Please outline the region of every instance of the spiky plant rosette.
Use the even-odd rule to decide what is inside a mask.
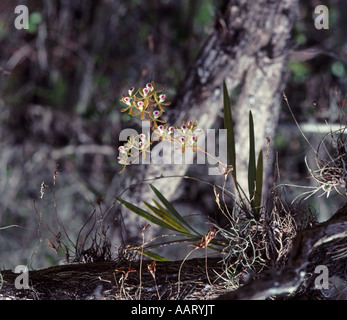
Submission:
[[[317,169],[313,170],[307,165],[309,171],[311,175],[319,184],[316,191],[320,190],[329,197],[330,193],[334,190],[339,194],[343,196],[347,196],[347,155],[344,135],[346,127],[333,132],[326,134],[318,145],[315,158]],[[330,142],[326,140],[330,139]]]

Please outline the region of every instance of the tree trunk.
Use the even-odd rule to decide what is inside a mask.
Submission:
[[[152,300],[157,299],[192,299],[196,300],[213,299],[260,299],[269,298],[306,299],[325,298],[316,287],[315,280],[319,274],[315,271],[317,266],[325,266],[329,272],[329,280],[338,277],[346,284],[347,280],[346,268],[347,262],[347,204],[334,214],[329,220],[302,231],[294,238],[291,252],[283,269],[266,270],[254,279],[233,291],[228,292],[223,279],[217,275],[225,275],[220,258],[196,259],[172,262],[157,262],[155,268],[152,263],[152,275],[148,268],[152,261],[143,261],[142,266],[139,261],[126,261],[63,265],[35,271],[29,271],[28,283],[29,289],[15,289],[16,278],[20,275],[8,270],[0,271],[0,299],[134,299]]]
[[[266,137],[273,137],[279,116],[281,94],[284,88],[285,80],[284,75],[288,50],[288,41],[297,12],[298,6],[298,0],[273,1],[265,0],[253,2],[245,0],[228,1],[221,15],[216,22],[212,34],[202,48],[200,54],[188,72],[185,80],[180,89],[169,120],[170,125],[181,125],[183,121],[198,120],[198,127],[204,130],[215,127],[220,119],[223,106],[222,97],[222,85],[224,78],[230,93],[238,87],[239,94],[236,103],[232,106],[236,129],[236,148],[238,172],[238,179],[241,186],[247,190],[248,136],[248,111],[252,110],[255,126],[255,140],[257,152],[267,147]],[[188,171],[189,165],[150,165],[137,166],[134,183],[145,180],[146,182],[157,177],[183,175]],[[170,200],[178,198],[182,178],[153,180],[152,183]],[[140,204],[143,199],[147,201],[154,196],[146,183],[140,183],[124,194],[123,198],[136,205]],[[129,227],[133,225],[133,230],[129,229],[130,234],[138,232],[137,226],[138,222],[125,215],[125,224]],[[270,176],[270,172],[265,172],[264,177]]]

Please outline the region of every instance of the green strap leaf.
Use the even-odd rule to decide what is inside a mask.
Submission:
[[[224,128],[227,129],[227,154],[230,166],[231,164],[233,168],[232,174],[236,180],[236,161],[235,142],[234,129],[232,116],[231,109],[230,99],[228,91],[224,80],[223,82],[223,94],[224,116]]]
[[[180,231],[170,225],[162,220],[142,209],[126,201],[119,198],[116,198],[117,201],[125,207],[133,212],[149,221],[154,223],[164,228],[165,228],[176,231]]]
[[[162,203],[171,214],[184,226],[192,231],[196,234],[200,236],[202,236],[197,232],[187,223],[177,211],[165,197],[151,184],[150,185],[150,186],[155,194]]]
[[[138,251],[141,253],[142,252],[144,256],[145,256],[153,260],[162,262],[166,262],[170,261],[170,260],[163,257],[158,254],[152,252],[147,250],[141,251],[141,247]]]
[[[168,212],[164,210],[161,210],[144,201],[144,204],[157,216],[166,223],[170,225],[177,230],[183,233],[189,233],[189,231],[178,221]]]
[[[249,154],[248,175],[248,181],[249,195],[251,202],[251,204],[254,200],[255,185],[256,177],[256,166],[255,151],[254,126],[252,113],[250,110],[249,115]]]
[[[261,149],[258,156],[258,158],[256,172],[256,188],[254,196],[255,215],[255,219],[259,221],[260,216],[259,215],[260,209],[262,202],[262,195],[263,175],[263,153]]]

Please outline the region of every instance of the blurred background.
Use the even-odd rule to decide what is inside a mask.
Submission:
[[[103,0],[99,1],[85,0],[37,0],[19,1],[1,0],[0,6],[0,229],[0,246],[0,270],[22,264],[29,264],[34,268],[41,268],[57,264],[61,259],[48,245],[51,235],[45,224],[56,234],[63,224],[71,240],[77,239],[81,229],[95,211],[101,216],[106,213],[107,235],[110,239],[119,239],[119,226],[121,220],[113,201],[126,187],[138,168],[129,170],[120,175],[121,166],[117,162],[120,131],[126,128],[138,128],[139,122],[120,112],[120,97],[131,87],[143,86],[151,80],[163,86],[169,100],[173,101],[187,70],[198,54],[220,14],[219,9],[224,1],[200,0]],[[293,48],[288,65],[288,81],[286,93],[294,113],[312,144],[316,146],[330,127],[316,124],[344,124],[346,99],[347,23],[347,3],[342,0],[320,1],[302,1],[291,40]],[[272,140],[278,153],[281,183],[305,186],[316,186],[310,178],[305,164],[305,156],[310,154],[309,147],[298,130],[284,102],[278,132]],[[317,193],[307,202],[319,215],[320,220],[326,220],[344,200],[332,193],[328,200]],[[329,30],[315,30],[313,19],[314,7],[323,3],[329,7]],[[29,29],[16,30],[14,23],[17,16],[14,11],[18,4],[25,4],[29,10]],[[213,190],[194,185],[195,192],[184,193],[182,200],[192,204],[201,202],[201,194]],[[289,201],[308,189],[289,187],[285,194]],[[213,217],[218,213],[215,204],[211,203],[204,213]],[[113,253],[122,244],[111,242]]]

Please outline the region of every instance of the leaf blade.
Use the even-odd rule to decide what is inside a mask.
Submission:
[[[157,190],[151,183],[150,186],[155,194],[162,203],[171,214],[180,222],[187,228],[194,232],[196,234],[200,236],[200,234],[191,227],[182,217],[178,212],[165,197],[161,194],[159,190]]]
[[[254,128],[254,126],[252,113],[253,112],[249,111],[249,153],[248,174],[248,180],[249,198],[251,202],[251,205],[254,201],[255,186],[256,174],[256,170],[255,149]],[[252,207],[253,209],[253,204]]]
[[[117,201],[125,207],[133,212],[138,215],[149,221],[158,225],[164,228],[166,228],[174,231],[178,231],[170,225],[156,217],[144,210],[126,201],[119,198],[116,198]]]
[[[263,152],[261,149],[258,156],[258,158],[256,170],[256,187],[255,191],[254,200],[256,220],[259,220],[260,216],[259,215],[260,208],[262,204],[262,197],[263,177]]]
[[[235,179],[236,179],[236,160],[235,143],[235,139],[233,121],[231,109],[230,99],[229,95],[225,81],[223,81],[223,96],[224,118],[224,127],[227,131],[227,154],[228,160],[230,164],[233,168],[233,172],[232,173]]]
[[[140,248],[138,251],[147,257],[153,260],[163,262],[169,262],[170,260],[155,253],[147,250],[145,250],[142,252]]]
[[[177,230],[183,233],[189,233],[189,231],[178,221],[168,212],[164,210],[161,210],[144,201],[144,204],[157,216],[162,220]]]

